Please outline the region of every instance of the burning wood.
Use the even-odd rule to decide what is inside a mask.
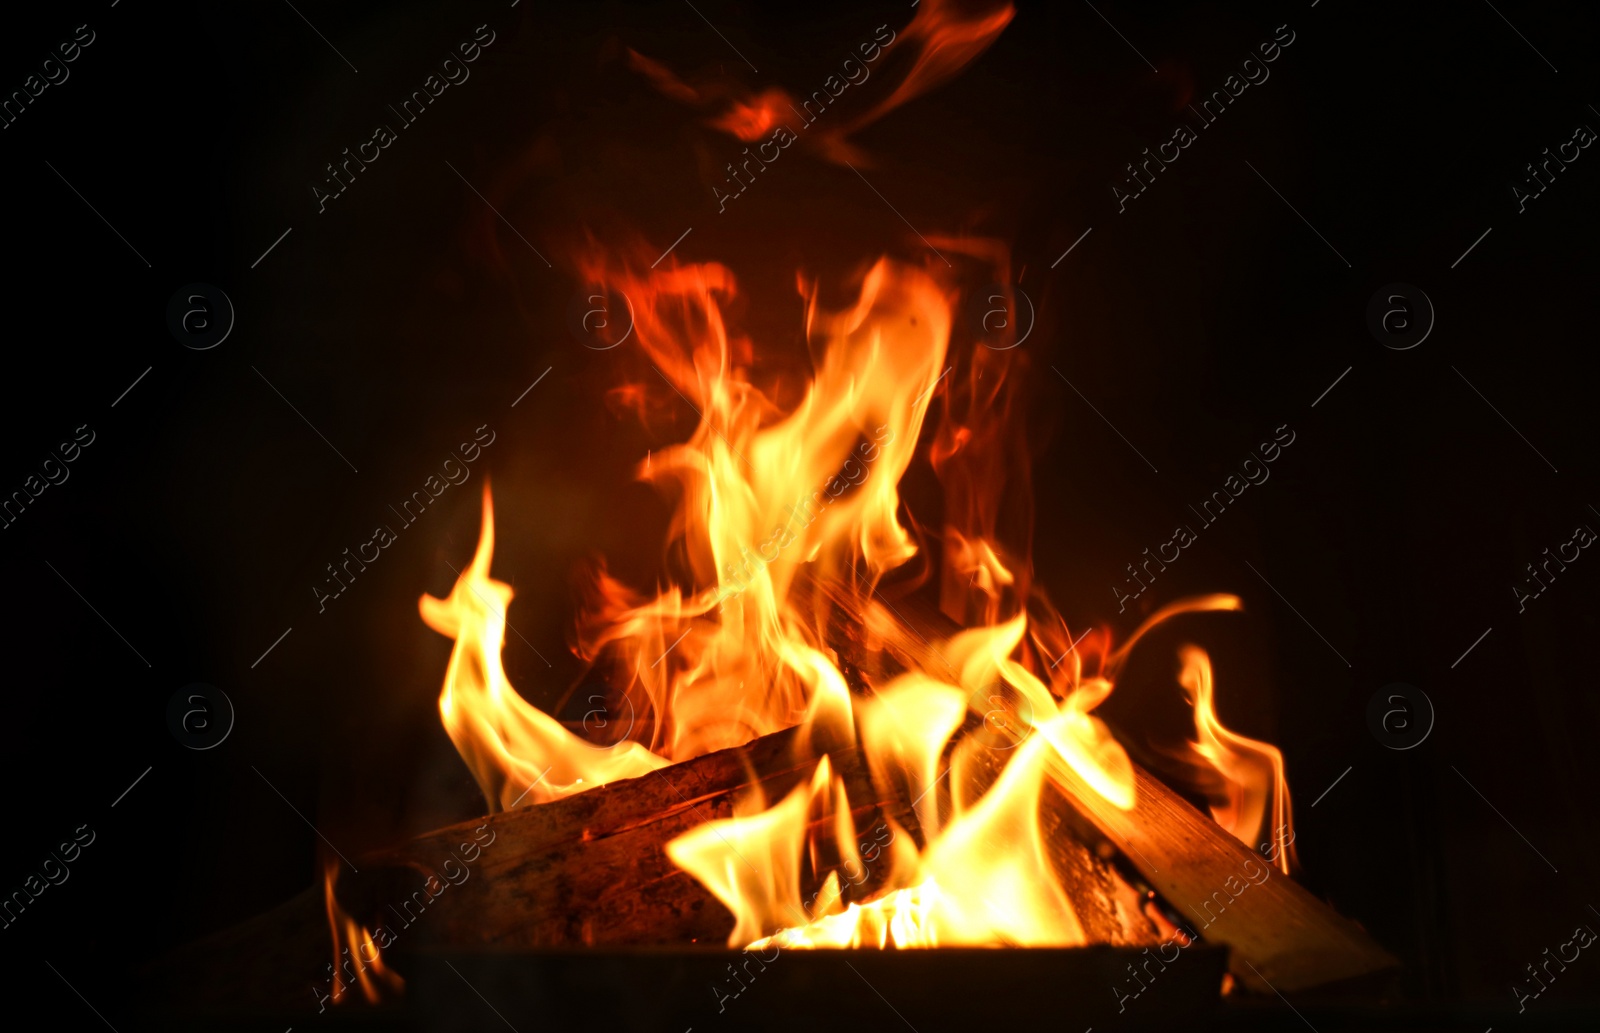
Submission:
[[[577,649],[648,723],[637,737],[599,748],[518,696],[500,663],[511,587],[491,576],[496,524],[487,487],[478,549],[446,598],[421,598],[422,619],[455,642],[440,698],[441,721],[484,793],[490,818],[441,830],[369,859],[325,912],[336,955],[382,943],[376,931],[408,898],[428,913],[417,943],[531,948],[702,944],[861,947],[1157,945],[1173,926],[1115,867],[1125,862],[1203,935],[1232,947],[1234,974],[1253,988],[1297,989],[1387,968],[1393,959],[1288,878],[1293,833],[1281,753],[1221,726],[1208,658],[1190,647],[1181,680],[1196,714],[1192,757],[1217,788],[1208,818],[1137,766],[1096,710],[1111,693],[1130,650],[1154,625],[1185,612],[1239,609],[1236,597],[1217,595],[1168,605],[1114,650],[1108,630],[1076,637],[1033,580],[1026,539],[1008,545],[999,530],[1004,501],[1028,498],[1018,387],[1027,358],[1017,349],[965,345],[949,362],[961,289],[954,275],[880,259],[860,277],[853,303],[826,309],[816,284],[803,286],[815,373],[798,391],[755,383],[751,343],[726,322],[722,307],[738,286],[725,266],[650,263],[642,245],[632,262],[588,251],[572,259],[579,280],[631,299],[635,339],[650,369],[701,417],[688,441],[650,454],[637,472],[676,495],[665,569],[653,595],[596,570],[578,618]],[[928,535],[905,517],[898,483],[923,455],[946,493],[940,553],[920,576],[911,572]],[[445,891],[432,867],[484,829],[494,837],[472,873]],[[1011,280],[994,242],[940,240],[953,255],[984,266],[983,282]],[[878,591],[891,577],[907,588],[937,569],[939,611]],[[917,451],[936,398],[941,408],[926,452]],[[1249,848],[1269,831],[1267,863]],[[648,391],[631,384],[622,396],[644,404]]]
[[[495,530],[487,489],[479,548],[447,599],[422,598],[423,619],[456,641],[439,706],[445,726],[474,774],[511,845],[484,863],[485,877],[442,909],[441,939],[522,946],[649,944],[720,939],[737,948],[781,935],[789,945],[930,947],[1159,942],[1158,930],[1105,858],[1119,851],[1171,902],[1235,948],[1237,975],[1258,988],[1276,978],[1294,988],[1375,970],[1391,959],[1284,877],[1256,879],[1249,848],[1272,815],[1271,856],[1287,874],[1293,837],[1281,753],[1226,730],[1216,718],[1209,660],[1191,648],[1181,679],[1196,713],[1195,759],[1220,787],[1210,821],[1137,767],[1094,710],[1110,693],[1129,650],[1153,625],[1187,610],[1238,609],[1238,599],[1217,595],[1166,607],[1113,652],[1108,633],[1077,640],[997,533],[1006,455],[1017,426],[1016,351],[971,349],[968,373],[950,382],[929,458],[947,493],[940,603],[972,626],[925,614],[911,621],[874,588],[922,549],[902,522],[898,489],[944,376],[959,289],[928,272],[882,259],[863,276],[855,303],[829,312],[811,291],[807,318],[818,369],[797,404],[783,409],[735,358],[749,348],[723,320],[721,302],[738,289],[730,271],[718,265],[647,267],[586,253],[575,260],[581,277],[632,298],[636,339],[658,374],[702,416],[689,441],[650,455],[639,476],[672,484],[678,498],[666,585],[651,598],[599,572],[579,620],[578,647],[651,722],[648,737],[600,750],[519,698],[499,661],[511,588],[490,576]],[[883,825],[893,841],[874,871],[860,858],[856,840]],[[1005,710],[1003,750],[971,727],[990,703]],[[460,830],[444,830],[388,857],[414,865]],[[945,246],[991,260],[998,248],[956,241]],[[795,496],[819,503],[798,522]],[[874,462],[860,465],[856,452],[870,438]]]
[[[897,483],[912,461],[951,337],[953,293],[927,272],[882,259],[864,276],[856,304],[830,313],[812,299],[809,320],[823,358],[804,399],[785,417],[734,362],[718,299],[737,289],[729,271],[713,265],[645,271],[587,266],[582,275],[634,299],[636,338],[677,393],[700,401],[705,420],[687,443],[653,454],[640,476],[676,481],[681,497],[671,550],[687,557],[689,579],[649,599],[600,574],[579,628],[579,644],[653,721],[650,739],[599,751],[517,697],[499,664],[510,587],[489,577],[495,529],[487,495],[479,550],[447,599],[421,602],[429,625],[457,639],[440,705],[445,724],[492,806],[510,806],[526,796],[546,801],[796,725],[811,789],[790,789],[779,804],[756,782],[731,814],[688,820],[666,847],[668,857],[711,891],[735,916],[732,947],[795,925],[808,926],[807,942],[856,944],[873,925],[898,946],[1089,943],[1069,890],[1052,869],[1037,814],[1051,764],[1069,763],[1119,807],[1133,806],[1131,762],[1092,710],[1112,688],[1108,679],[1080,679],[1080,661],[1043,671],[1036,649],[1067,629],[1046,605],[1043,626],[1033,626],[1013,590],[1019,583],[986,526],[949,529],[951,573],[970,578],[980,625],[949,638],[935,664],[906,663],[893,677],[871,678],[860,665],[847,681],[829,634],[866,605],[866,641],[893,622],[881,605],[868,605],[872,584],[917,555],[918,547],[901,523]],[[856,808],[895,801],[916,814],[891,817],[916,833],[896,840],[881,900],[843,892],[836,867],[850,868]],[[1008,397],[995,410],[972,413],[962,438],[943,423],[935,461],[958,495],[983,491],[969,467],[1001,444]],[[975,781],[987,764],[979,741],[956,741],[974,691],[1020,702],[1028,712],[1008,762]],[[852,786],[829,767],[827,743],[857,744],[872,780]],[[816,913],[801,904],[801,853],[818,883]],[[651,941],[654,927],[629,920],[618,927],[629,942]],[[817,506],[798,525],[793,499],[812,485]],[[826,579],[837,596],[798,591],[801,575]],[[1008,358],[989,360],[994,389],[1006,391]],[[821,844],[811,829],[831,819],[835,827]],[[759,567],[738,562],[758,540]],[[870,467],[857,460],[863,439],[870,439]]]
[[[1050,771],[1062,793],[1046,802],[1046,812],[1067,812],[1087,822],[1139,871],[1143,878],[1184,916],[1190,940],[1197,933],[1232,948],[1231,971],[1249,987],[1268,992],[1269,984],[1292,991],[1393,968],[1399,963],[1360,928],[1337,915],[1286,875],[1272,871],[1289,858],[1294,834],[1286,829],[1287,792],[1275,797],[1273,834],[1257,854],[1249,845],[1257,833],[1238,839],[1233,804],[1210,820],[1157,779],[1133,764],[1136,805],[1130,810],[1115,806],[1070,766],[1062,764]],[[909,599],[897,604],[898,620],[879,620],[881,650],[907,665],[938,662],[934,643],[954,628],[949,620]],[[1209,743],[1214,756],[1253,743],[1221,727],[1210,708],[1196,708],[1202,743]],[[1187,655],[1184,676],[1197,703],[1211,694],[1209,665],[1192,653]],[[1193,608],[1233,608],[1232,597],[1213,597],[1193,603]],[[858,655],[862,647],[840,634],[843,655]],[[817,584],[817,589],[836,596],[837,586]],[[1145,627],[1171,615],[1159,611]],[[1259,796],[1247,806],[1260,815]],[[1281,766],[1272,766],[1273,777],[1281,780]],[[1144,627],[1123,648],[1138,640]]]
[[[457,843],[482,827],[495,838],[471,877],[438,898],[421,933],[435,942],[529,948],[726,942],[736,921],[712,893],[671,860],[667,844],[709,823],[734,819],[740,797],[757,792],[774,800],[810,786],[817,764],[795,759],[804,739],[797,729],[759,738],[746,746],[704,755],[645,776],[620,780],[561,800],[439,830],[359,861],[367,880],[351,879],[377,919],[388,895],[404,900],[404,887],[419,883]],[[833,850],[855,855],[826,866],[840,886],[852,881],[857,900],[883,889],[889,876],[888,854],[921,832],[915,808],[902,787],[879,790],[855,746],[830,743],[828,768],[851,800],[850,825],[861,832],[837,843],[837,815],[804,823],[803,832]],[[1069,835],[1053,845],[1074,899],[1109,943],[1154,942],[1154,928],[1124,903],[1119,912],[1109,867]],[[878,858],[866,857],[857,840],[888,843]],[[799,920],[818,909],[814,895],[809,908],[796,901]]]

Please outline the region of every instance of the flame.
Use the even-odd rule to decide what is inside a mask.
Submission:
[[[830,871],[809,905],[801,905],[799,873],[810,809],[829,784],[830,770],[824,757],[810,783],[796,788],[777,806],[757,813],[703,824],[666,845],[671,859],[698,879],[736,915],[729,946],[762,945],[774,938],[783,946],[814,947],[929,947],[960,944],[1075,945],[1087,942],[1071,904],[1053,876],[1036,818],[1050,746],[1043,737],[1026,740],[991,788],[972,807],[958,808],[949,826],[923,853],[904,846],[891,855],[890,891],[870,901],[843,906],[838,871]],[[839,786],[837,814],[848,814],[848,802]],[[760,935],[775,927],[782,930],[774,937]]]
[[[615,779],[645,774],[668,763],[635,741],[625,741],[602,750],[571,733],[556,720],[521,698],[510,684],[501,662],[507,610],[513,595],[510,586],[488,576],[495,542],[492,499],[485,483],[481,536],[474,557],[444,600],[424,594],[418,602],[422,618],[431,629],[455,639],[439,703],[441,719],[453,743],[474,774],[492,812],[511,808],[521,801],[544,802]]]
[[[1272,805],[1272,855],[1282,871],[1288,875],[1294,858],[1291,806],[1281,750],[1271,745],[1239,735],[1223,726],[1215,713],[1212,667],[1206,651],[1194,646],[1186,646],[1181,652],[1182,668],[1179,680],[1194,710],[1197,740],[1189,745],[1194,753],[1219,776],[1223,788],[1215,795],[1209,810],[1218,824],[1246,845],[1251,847],[1262,833],[1269,797]]]
[[[938,822],[939,759],[969,709],[970,692],[922,673],[904,674],[858,705],[862,744],[878,785],[906,780],[927,845],[920,852],[905,846],[892,855],[886,894],[833,912],[841,900],[836,872],[830,872],[818,897],[828,906],[805,908],[806,922],[784,925],[783,917],[797,913],[798,891],[788,892],[776,909],[769,884],[747,879],[732,890],[722,873],[760,864],[784,872],[780,884],[789,887],[801,853],[804,803],[798,790],[777,807],[756,815],[709,823],[668,844],[669,857],[711,889],[737,916],[730,946],[751,943],[751,933],[783,925],[780,933],[754,941],[800,947],[932,947],[942,945],[1075,945],[1087,942],[1080,922],[1052,870],[1037,819],[1040,797],[1051,763],[1067,763],[1117,807],[1133,807],[1132,761],[1080,699],[1055,700],[1032,673],[1007,657],[1021,642],[1025,622],[1021,616],[1000,626],[965,631],[944,644],[964,686],[994,687],[999,678],[1030,702],[1022,711],[1038,734],[1026,736],[987,791],[971,803],[952,790],[949,822]],[[968,739],[958,742],[949,768],[958,787],[983,760],[975,751],[989,749]],[[752,860],[740,846],[759,833],[763,847]]]
[[[1032,512],[1017,387],[1027,360],[1020,351],[974,348],[948,362],[960,290],[930,269],[880,258],[857,277],[852,302],[826,308],[817,281],[798,280],[814,370],[798,383],[776,366],[757,378],[756,347],[724,314],[739,292],[732,270],[715,263],[646,267],[643,246],[631,261],[591,250],[575,260],[581,279],[627,295],[635,317],[633,342],[646,371],[614,393],[641,415],[692,411],[698,420],[684,442],[649,452],[635,474],[675,498],[662,576],[654,593],[633,588],[597,565],[586,585],[574,647],[643,717],[630,738],[604,749],[579,737],[515,693],[500,663],[511,589],[490,576],[495,524],[487,485],[479,547],[446,598],[421,597],[422,619],[455,642],[440,699],[441,720],[494,810],[551,799],[799,725],[798,751],[816,760],[812,776],[771,807],[755,790],[740,799],[733,816],[699,825],[664,847],[671,860],[698,880],[734,915],[730,946],[780,942],[793,946],[1075,945],[1087,937],[1054,868],[1037,819],[1046,780],[1130,811],[1136,802],[1132,760],[1095,711],[1111,693],[1130,649],[1155,625],[1180,613],[1239,609],[1237,598],[1220,594],[1168,604],[1114,651],[1107,631],[1074,634],[1033,579],[1027,548],[1032,526],[1002,521],[1019,504]],[[829,644],[829,626],[846,612],[876,648],[908,631],[883,591],[886,577],[915,588],[932,568],[915,566],[928,533],[907,514],[898,490],[937,398],[941,400],[928,459],[946,494],[939,605],[967,629],[913,648],[901,674],[847,677]],[[1219,772],[1229,797],[1212,811],[1221,825],[1247,841],[1259,833],[1270,783],[1275,817],[1287,822],[1288,798],[1277,750],[1226,731],[1215,719],[1209,662],[1190,649],[1183,668],[1200,735],[1194,751]],[[916,819],[912,832],[885,818],[895,837],[874,873],[857,849],[852,805],[827,753],[857,744],[876,787],[902,787]],[[954,252],[988,261],[1004,257],[992,242],[941,241]]]
[[[746,143],[752,143],[782,125],[792,133],[808,130],[799,137],[821,157],[836,164],[870,164],[870,159],[849,138],[908,102],[951,79],[992,45],[1017,13],[1010,2],[958,2],[954,0],[921,0],[910,22],[896,32],[883,24],[841,60],[840,73],[813,84],[813,92],[794,94],[775,86],[755,93],[719,80],[691,86],[660,62],[628,48],[626,63],[664,96],[692,107],[721,109],[706,124]],[[866,85],[878,72],[873,63],[889,64],[885,56],[909,50],[911,56],[883,74],[891,77],[889,87]],[[835,100],[865,88],[870,99],[859,103],[849,97],[854,113],[841,117],[828,114]],[[829,122],[814,131],[806,128],[826,114]]]
[[[728,942],[738,946],[758,938],[765,930],[803,919],[807,912],[801,901],[800,861],[809,815],[820,798],[825,801],[831,787],[843,800],[843,786],[834,780],[827,756],[821,758],[810,781],[799,785],[775,806],[761,811],[759,801],[738,808],[746,813],[731,819],[707,822],[667,843],[665,852],[680,867],[691,872],[735,915],[736,925]],[[827,897],[837,899],[837,879]],[[841,811],[848,814],[847,803]]]
[[[1087,936],[1053,865],[1038,817],[1046,780],[1128,811],[1136,805],[1133,761],[1095,711],[1111,693],[1131,649],[1155,625],[1181,613],[1239,609],[1236,596],[1212,595],[1168,604],[1113,651],[1108,630],[1074,634],[1034,580],[1027,550],[1031,526],[1001,519],[1031,499],[1017,396],[1022,352],[977,347],[948,362],[960,291],[934,271],[882,258],[863,271],[843,307],[824,307],[818,283],[799,280],[814,371],[798,384],[775,367],[756,377],[756,346],[724,315],[739,289],[732,271],[717,263],[653,266],[592,251],[576,259],[579,276],[630,298],[636,348],[648,372],[617,391],[642,418],[680,404],[698,418],[685,441],[649,452],[635,473],[674,498],[663,572],[654,593],[634,588],[596,566],[586,586],[574,647],[644,717],[630,738],[604,749],[577,736],[514,692],[500,663],[511,588],[489,576],[495,524],[487,485],[479,547],[446,598],[421,597],[422,619],[455,642],[439,703],[443,723],[494,810],[557,797],[800,725],[796,749],[816,762],[811,776],[773,805],[751,790],[728,818],[704,823],[665,845],[670,860],[701,882],[734,916],[730,946],[1082,945]],[[941,400],[928,457],[947,497],[940,558],[940,608],[968,628],[907,649],[901,674],[845,676],[827,631],[846,612],[874,649],[909,633],[884,591],[886,579],[915,588],[933,568],[914,564],[929,533],[909,517],[898,491],[937,398]],[[1248,842],[1260,833],[1270,792],[1284,870],[1289,800],[1278,750],[1227,731],[1216,719],[1209,661],[1192,647],[1182,655],[1199,737],[1193,748],[1226,787],[1212,813],[1222,827]],[[828,754],[857,744],[876,787],[901,787],[916,819],[911,832],[884,818],[895,836],[875,872],[857,849],[851,802]],[[990,242],[942,241],[951,251],[986,260],[1004,257]]]
[[[330,995],[337,1005],[345,991],[352,986],[358,986],[367,1003],[378,1003],[386,991],[392,994],[400,992],[404,986],[403,979],[383,962],[380,949],[371,932],[345,912],[336,899],[335,890],[339,862],[329,858],[324,860],[323,878],[326,910],[332,941],[332,954]]]
[[[723,322],[721,302],[738,290],[731,271],[714,263],[636,272],[591,265],[584,274],[633,298],[636,335],[655,377],[701,417],[688,442],[654,452],[637,476],[678,495],[668,552],[681,560],[681,579],[649,598],[599,573],[578,630],[579,655],[610,667],[611,681],[654,718],[651,748],[674,762],[813,719],[848,732],[848,690],[824,643],[823,629],[794,595],[795,580],[804,565],[824,576],[842,578],[865,598],[882,575],[917,552],[899,518],[898,481],[912,460],[915,441],[943,360],[951,319],[947,297],[926,272],[881,260],[864,274],[855,306],[827,313],[810,296],[806,324],[825,355],[806,393],[788,413],[754,383],[737,357],[753,350]]]

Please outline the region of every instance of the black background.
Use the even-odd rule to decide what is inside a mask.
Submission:
[[[1133,630],[1109,588],[1276,426],[1293,427],[1295,444],[1139,601],[1236,591],[1246,613],[1191,619],[1153,639],[1106,710],[1121,728],[1182,729],[1173,650],[1185,640],[1213,649],[1224,722],[1283,747],[1295,793],[1304,881],[1405,959],[1404,997],[1508,1007],[1524,966],[1600,917],[1594,809],[1596,577],[1588,552],[1519,614],[1511,588],[1540,553],[1599,521],[1589,352],[1599,159],[1586,151],[1520,214],[1510,186],[1581,123],[1600,130],[1592,12],[1583,4],[1096,4],[1128,43],[1085,3],[1025,3],[995,46],[961,76],[861,133],[873,186],[796,148],[722,214],[710,191],[739,149],[625,69],[627,45],[692,74],[808,93],[881,24],[904,26],[904,5],[695,4],[651,4],[296,5],[327,41],[285,3],[147,5],[133,1],[12,13],[0,49],[0,86],[9,93],[83,23],[96,39],[1,136],[9,319],[0,492],[17,490],[56,444],[87,423],[96,440],[0,537],[7,583],[8,823],[0,886],[15,888],[78,825],[98,835],[71,872],[5,931],[6,981],[74,1015],[81,1006],[46,960],[114,1022],[132,968],[165,948],[257,913],[311,883],[319,840],[285,798],[348,855],[481,810],[481,800],[439,725],[435,703],[449,645],[417,619],[416,596],[444,593],[475,544],[483,476],[493,477],[500,532],[494,572],[517,588],[505,666],[525,696],[552,707],[582,674],[567,648],[575,565],[596,553],[647,585],[668,508],[630,475],[639,457],[692,431],[687,408],[645,430],[604,405],[604,391],[643,369],[636,356],[581,348],[565,324],[573,281],[547,264],[586,225],[602,240],[641,239],[686,261],[726,261],[747,287],[739,319],[780,356],[800,353],[796,268],[838,273],[881,251],[933,261],[886,200],[923,234],[973,232],[1007,240],[1040,322],[1025,346],[1036,501],[1036,573],[1071,622]],[[497,433],[483,460],[322,614],[309,588],[482,423]],[[482,23],[497,37],[457,85],[320,214],[309,188]],[[1235,104],[1120,214],[1110,187],[1283,24],[1296,39]],[[166,729],[168,698],[195,680],[222,687],[238,712],[233,735],[214,751],[185,750]],[[209,352],[181,348],[167,329],[168,298],[194,280],[221,286],[238,312],[228,340]],[[1426,290],[1438,321],[1420,348],[1388,350],[1366,330],[1368,299],[1395,280]],[[1426,691],[1438,722],[1415,750],[1385,750],[1367,725],[1368,699],[1397,680]],[[1596,996],[1586,956],[1546,998]]]

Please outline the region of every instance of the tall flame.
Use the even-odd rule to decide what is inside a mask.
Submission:
[[[701,416],[688,442],[653,453],[638,476],[675,491],[679,499],[668,549],[682,566],[681,581],[646,599],[602,574],[578,629],[581,656],[611,665],[612,680],[655,717],[652,748],[676,761],[798,724],[824,697],[835,722],[848,714],[846,684],[829,658],[815,613],[806,613],[793,589],[803,566],[854,585],[864,597],[883,574],[914,556],[916,549],[898,518],[898,481],[912,460],[916,438],[944,357],[950,326],[949,301],[929,274],[884,259],[864,274],[856,304],[840,312],[824,312],[811,295],[806,326],[825,356],[805,394],[787,414],[750,380],[734,354],[749,354],[751,343],[728,332],[719,301],[737,291],[732,272],[715,263],[639,272],[590,264],[585,273],[633,298],[635,333],[655,375]]]

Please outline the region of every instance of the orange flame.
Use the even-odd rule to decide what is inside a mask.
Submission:
[[[862,594],[917,551],[898,519],[898,481],[910,463],[931,387],[937,379],[950,327],[949,301],[928,274],[882,260],[865,273],[856,305],[842,312],[823,312],[812,296],[806,321],[826,354],[806,394],[787,415],[751,381],[734,356],[751,348],[724,325],[719,299],[737,291],[731,271],[713,264],[646,271],[587,268],[587,277],[610,284],[633,299],[636,335],[656,375],[702,417],[689,441],[654,453],[639,478],[675,489],[679,497],[669,550],[684,559],[684,580],[648,599],[601,575],[577,635],[582,657],[611,664],[612,682],[655,717],[651,748],[677,761],[828,714],[830,724],[848,726],[848,691],[823,642],[822,630],[791,595],[802,566],[855,583]]]
[[[335,897],[338,861],[325,858],[323,875],[326,911],[332,940],[332,954],[330,995],[336,1005],[350,986],[359,986],[362,995],[368,1003],[378,1003],[386,990],[390,994],[400,993],[404,986],[403,979],[383,962],[380,949],[371,932],[344,911]]]
[[[695,86],[685,82],[662,63],[628,48],[626,63],[665,96],[684,104],[704,108],[715,105],[722,110],[707,120],[710,126],[749,144],[781,125],[796,133],[829,111],[848,91],[871,90],[868,101],[857,103],[852,95],[849,104],[856,112],[800,136],[822,157],[837,164],[870,164],[870,159],[848,138],[953,77],[992,45],[1017,13],[1010,2],[958,2],[954,0],[921,0],[910,22],[897,33],[885,23],[841,60],[838,74],[824,78],[811,93],[793,94],[776,86],[755,93],[722,81]],[[890,87],[866,85],[878,73],[873,64],[886,55],[909,50],[912,55],[884,75],[892,76]]]
[[[1188,646],[1181,651],[1183,665],[1179,681],[1194,709],[1197,738],[1190,748],[1220,776],[1223,789],[1214,795],[1210,810],[1217,823],[1247,846],[1253,846],[1263,830],[1269,797],[1272,805],[1273,841],[1269,853],[1286,875],[1295,859],[1290,798],[1281,750],[1269,744],[1245,737],[1223,727],[1215,712],[1212,669],[1208,655],[1200,648]]]
[[[694,874],[734,915],[737,922],[728,942],[736,946],[751,942],[768,929],[804,919],[807,912],[801,902],[800,861],[811,810],[831,789],[839,796],[839,813],[849,815],[843,788],[833,777],[827,756],[822,757],[809,783],[802,783],[771,809],[761,810],[759,800],[740,808],[745,814],[730,819],[707,822],[667,843],[666,852],[675,863]],[[837,880],[835,876],[828,897],[837,900]],[[824,900],[824,909],[833,901]]]
[[[836,874],[830,872],[818,897],[830,906],[807,909],[807,921],[785,926],[776,938],[784,946],[1076,945],[1086,942],[1081,924],[1052,870],[1037,819],[1041,791],[1051,763],[1067,763],[1118,807],[1134,806],[1131,760],[1108,732],[1074,697],[1058,702],[1032,673],[1009,658],[1023,636],[1024,619],[1020,616],[1000,626],[965,631],[944,644],[963,686],[985,688],[1003,682],[1023,695],[1023,715],[1037,734],[1026,736],[988,791],[971,803],[952,790],[949,822],[938,822],[939,759],[968,710],[972,692],[921,673],[903,674],[857,706],[862,745],[878,785],[903,777],[914,799],[926,846],[921,852],[904,845],[892,855],[888,892],[874,900],[831,912],[840,901]],[[709,823],[668,845],[669,855],[727,903],[739,920],[729,945],[744,945],[762,917],[781,919],[798,911],[790,899],[772,915],[772,897],[729,892],[716,875],[736,867],[737,841],[758,823],[767,832],[762,860],[792,873],[798,863],[805,823],[780,807],[804,808],[797,794],[760,815]],[[981,746],[970,738],[956,742],[951,786],[962,786]],[[687,840],[698,848],[692,852],[682,849]]]
[[[515,694],[499,662],[511,589],[489,576],[494,526],[487,487],[480,546],[446,599],[421,598],[423,620],[456,640],[439,705],[445,726],[494,809],[550,799],[799,725],[802,755],[818,759],[812,777],[772,806],[752,792],[729,818],[700,825],[665,846],[670,859],[701,882],[734,916],[733,947],[781,939],[797,946],[1068,945],[1086,943],[1084,929],[1052,865],[1037,813],[1046,779],[1129,811],[1135,804],[1133,761],[1095,711],[1108,697],[1131,648],[1157,623],[1184,612],[1239,609],[1237,598],[1218,594],[1169,604],[1113,652],[1107,630],[1075,636],[1032,578],[1029,522],[1001,518],[1032,506],[1017,397],[1027,356],[1007,348],[970,347],[948,364],[960,291],[937,272],[882,258],[861,273],[843,307],[824,307],[817,282],[799,281],[814,372],[800,384],[755,368],[756,346],[724,315],[739,286],[726,266],[617,260],[595,249],[575,260],[581,280],[629,298],[636,347],[650,368],[623,392],[639,412],[661,412],[648,395],[698,417],[686,441],[650,452],[635,473],[674,497],[663,575],[652,594],[595,569],[579,616],[575,647],[647,719],[633,739],[599,750]],[[934,562],[915,570],[926,532],[904,510],[899,490],[940,390],[943,400],[928,457],[947,498],[939,561],[941,610],[970,628],[935,642],[920,641],[881,677],[843,669],[829,642],[829,624],[847,615],[873,648],[910,633],[882,589],[891,574],[902,591],[927,579]],[[1201,736],[1196,752],[1219,770],[1238,798],[1213,813],[1234,835],[1257,835],[1270,780],[1275,816],[1288,814],[1278,751],[1223,730],[1211,709],[1210,665],[1185,653]],[[904,786],[916,817],[915,836],[896,827],[876,897],[858,901],[853,811],[826,752],[856,742],[877,786]],[[1004,260],[994,242],[942,241],[952,252],[981,261]]]
[[[488,576],[495,541],[492,501],[485,483],[482,528],[477,551],[445,600],[423,595],[418,603],[423,621],[432,629],[455,640],[439,702],[442,723],[482,789],[491,813],[514,806],[520,801],[543,802],[616,779],[644,774],[668,763],[636,742],[624,741],[602,750],[572,734],[556,720],[523,700],[511,686],[501,663],[507,609],[513,595],[510,586]]]

